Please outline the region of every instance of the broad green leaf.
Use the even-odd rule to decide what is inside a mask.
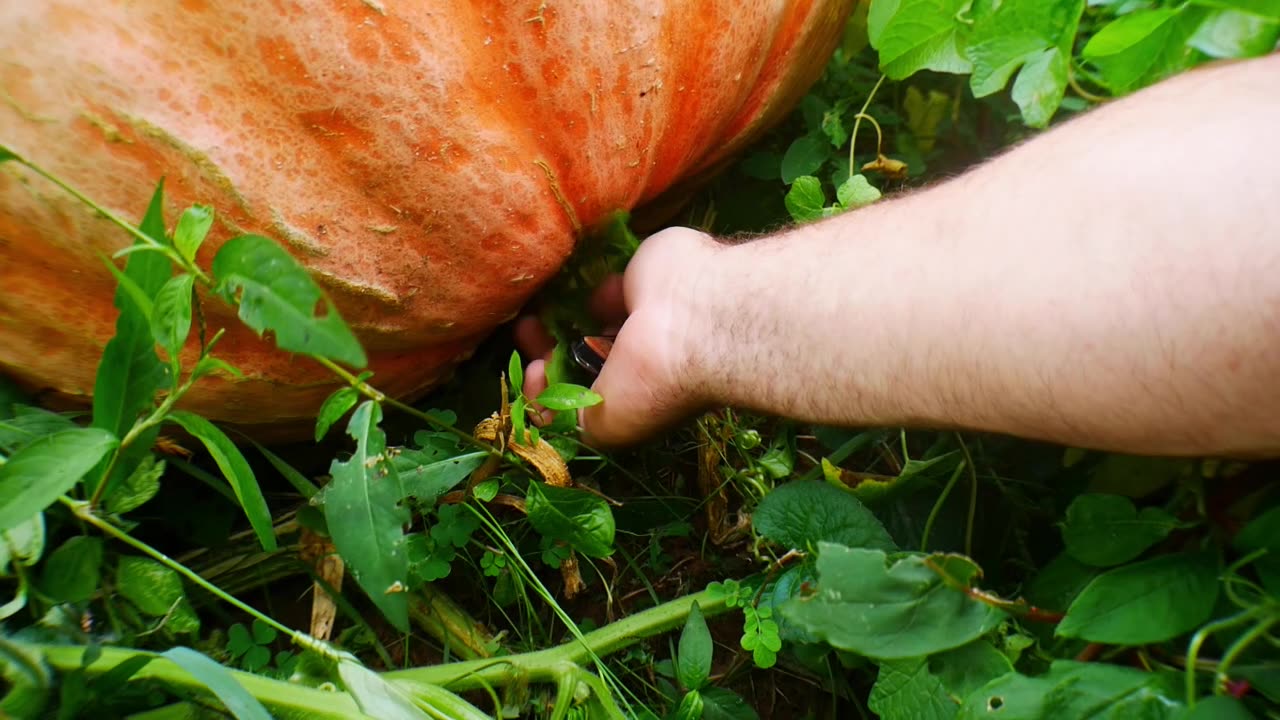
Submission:
[[[959,17],[971,0],[877,0],[870,4],[867,20],[868,35],[871,45],[879,52],[879,69],[892,80],[901,80],[921,70],[955,73],[969,73],[972,65],[963,55],[963,39],[969,28]]]
[[[286,351],[315,355],[362,368],[368,363],[362,347],[331,301],[301,265],[278,244],[262,236],[244,235],[229,240],[215,255],[212,268],[220,293],[229,298],[239,295],[239,318],[259,335],[267,331],[274,333],[277,346]],[[315,314],[319,305],[323,307],[324,315]]]
[[[985,639],[979,639],[955,649],[931,656],[928,663],[930,673],[937,677],[954,702],[958,703],[970,694],[989,682],[1014,671],[1013,666],[1008,657]]]
[[[925,556],[914,554],[895,555],[892,563],[882,550],[856,549],[820,542],[817,563],[819,575],[818,592],[809,598],[797,598],[783,606],[783,615],[834,647],[881,660],[919,657],[959,647],[990,631],[1005,617],[1005,613],[969,598],[964,592],[946,586],[942,577],[925,563]]]
[[[405,540],[404,528],[411,519],[408,510],[400,504],[404,495],[399,474],[387,458],[385,434],[379,427],[382,417],[381,406],[373,401],[366,401],[357,407],[348,423],[347,431],[358,445],[347,462],[333,461],[330,471],[332,478],[324,493],[324,514],[335,546],[358,583],[393,625],[402,632],[408,632],[408,604],[407,600],[408,560],[404,546]]]
[[[1013,73],[1022,68],[1014,87],[1014,99],[1022,111],[1024,121],[1031,127],[1044,127],[1061,103],[1067,84],[1067,63],[1080,18],[1085,6],[1085,0],[1005,0],[1001,3],[985,6],[977,15],[965,54],[972,63],[971,89],[975,97],[984,97],[1004,89]]]
[[[175,411],[168,416],[167,420],[177,423],[202,442],[231,486],[263,549],[268,552],[276,551],[277,543],[270,511],[251,467],[238,448],[225,433],[203,417],[184,411]]]
[[[101,538],[90,536],[76,536],[69,539],[50,554],[43,566],[40,587],[43,593],[59,602],[81,602],[90,599],[100,582],[104,545]]]
[[[710,675],[714,648],[712,637],[698,603],[694,601],[691,605],[679,642],[676,667],[678,679],[686,691],[700,690],[706,683]]]
[[[826,197],[820,180],[816,177],[805,175],[795,179],[785,197],[784,202],[786,208],[794,220],[801,223],[819,219],[825,216],[824,209],[826,202]]]
[[[73,420],[65,415],[38,408],[23,406],[15,406],[13,416],[0,422],[0,452],[11,454],[16,452],[24,446],[37,439],[65,430],[74,429],[78,427]]]
[[[508,377],[511,385],[517,395],[523,393],[523,384],[524,380],[523,365],[518,352],[514,350],[509,360],[508,371]]]
[[[1013,86],[1011,96],[1021,110],[1024,123],[1030,127],[1037,128],[1046,127],[1062,102],[1068,80],[1068,56],[1058,48],[1051,48],[1029,57]]]
[[[789,549],[812,551],[822,542],[834,543],[853,548],[867,548],[891,551],[898,549],[881,523],[864,505],[851,495],[821,481],[793,481],[776,487],[759,504],[752,517],[753,526],[757,533]]]
[[[579,552],[591,557],[607,557],[612,554],[616,526],[613,514],[608,505],[603,499],[585,491],[551,486],[538,482],[530,482],[527,493],[526,508],[530,522],[538,532],[547,537],[564,541]]]
[[[832,149],[830,144],[825,138],[807,135],[794,140],[788,148],[781,161],[781,174],[783,183],[790,184],[800,177],[815,174],[830,156]]]
[[[349,386],[343,386],[328,396],[318,412],[315,430],[315,441],[320,442],[327,434],[330,428],[358,402],[360,395],[356,389]]]
[[[1056,660],[1045,675],[1034,677],[1011,673],[992,681],[967,697],[958,716],[959,720],[984,720],[995,717],[1005,720],[1040,720],[1051,717],[1057,720],[1172,720],[1182,705],[1161,686],[1161,677],[1157,674],[1109,664]]]
[[[79,428],[63,431],[32,441],[11,456],[5,464],[0,466],[0,532],[12,528],[45,509],[73,487],[109,453],[117,448],[119,441],[111,432],[97,428]]]
[[[138,556],[121,556],[118,561],[115,580],[116,590],[145,614],[158,617],[168,614],[176,604],[184,600],[185,596],[181,578],[176,571],[149,558]]]
[[[560,383],[554,385],[550,385],[535,399],[538,403],[549,409],[558,411],[573,410],[590,407],[603,402],[603,398],[598,394],[585,387],[567,383]]]
[[[1187,5],[1180,9],[1160,8],[1135,12],[1121,17],[1106,25],[1093,36],[1081,51],[1081,55],[1098,69],[1103,80],[1114,94],[1121,95],[1153,83],[1188,67],[1192,62],[1194,50],[1187,43],[1208,11]]]
[[[214,217],[214,211],[211,206],[196,204],[186,209],[181,216],[174,233],[174,245],[184,259],[189,261],[193,260],[199,248],[203,243],[212,224]]]
[[[452,489],[486,461],[491,456],[487,452],[477,451],[421,465],[395,463],[402,485],[404,496],[412,496],[421,503],[433,505],[440,496]]]
[[[928,658],[919,657],[896,660],[887,660],[880,663],[878,675],[867,701],[867,707],[883,720],[953,720],[958,710],[958,705],[950,696],[940,680],[930,672]]]
[[[726,688],[718,687],[706,687],[698,692],[704,702],[702,720],[759,720],[759,716],[742,696]]]
[[[177,665],[199,681],[221,701],[231,715],[240,720],[271,720],[271,716],[263,705],[238,682],[229,670],[202,653],[184,646],[178,646],[165,651],[161,656]]]
[[[1216,695],[1199,699],[1193,708],[1186,708],[1180,713],[1175,716],[1176,720],[1255,720],[1255,716],[1241,701],[1229,696]]]
[[[1221,9],[1211,12],[1189,40],[1189,45],[1213,58],[1243,58],[1263,55],[1274,50],[1280,35],[1280,21],[1266,18],[1256,14],[1232,9]]]
[[[1280,506],[1276,506],[1254,518],[1235,536],[1232,543],[1234,548],[1243,554],[1264,549],[1268,552],[1253,562],[1263,586],[1273,595],[1280,598]]]
[[[1113,569],[1094,579],[1074,600],[1056,630],[1056,635],[1103,643],[1139,645],[1173,639],[1196,628],[1208,619],[1213,610],[1219,592],[1217,564],[1212,552],[1170,554]]]
[[[93,396],[93,427],[103,429],[121,438],[133,424],[138,415],[153,404],[155,394],[167,385],[166,368],[156,355],[149,321],[136,306],[124,288],[118,288],[115,295],[115,306],[119,311],[115,335],[105,348],[98,367]],[[173,273],[169,260],[160,253],[134,253],[129,257],[124,273],[149,298],[153,298]],[[163,198],[163,181],[157,187],[139,229],[157,241],[164,243]]]
[[[176,361],[190,331],[192,319],[192,297],[194,277],[186,273],[171,277],[157,293],[151,318],[151,329],[154,340],[166,350],[171,361]]]
[[[699,692],[695,690],[688,692],[684,695],[672,716],[672,720],[699,720],[703,718],[704,708],[704,702]]]
[[[498,478],[494,477],[490,477],[474,487],[472,491],[475,497],[483,502],[487,502],[491,500],[496,496],[501,484]]]
[[[160,487],[160,479],[166,470],[166,463],[149,453],[134,470],[110,491],[106,499],[106,507],[109,512],[121,514],[131,511],[144,504],[156,495]]]
[[[865,176],[860,173],[851,176],[839,185],[837,189],[837,200],[841,206],[847,209],[856,209],[870,204],[880,199],[882,195],[879,189],[870,184]]]
[[[1107,567],[1126,563],[1136,558],[1178,526],[1178,520],[1160,508],[1148,507],[1139,512],[1131,500],[1122,496],[1087,493],[1076,497],[1066,511],[1062,534],[1068,553],[1077,560],[1088,565]]]

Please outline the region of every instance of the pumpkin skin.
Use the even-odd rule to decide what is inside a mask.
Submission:
[[[430,389],[560,268],[582,233],[617,210],[652,204],[679,184],[710,172],[790,110],[820,73],[841,32],[852,0],[530,0],[300,1],[276,0],[47,0],[7,3],[0,15],[1,140],[125,218],[139,219],[159,178],[165,178],[167,223],[193,202],[213,205],[217,221],[196,260],[206,269],[223,241],[250,232],[278,240],[314,274],[365,345],[376,385],[393,396],[415,397]],[[0,167],[0,370],[53,399],[88,401],[101,348],[115,331],[114,280],[98,258],[129,244],[130,238],[66,194],[12,162]],[[217,354],[245,372],[245,379],[210,378],[196,385],[182,406],[218,421],[302,428],[334,386],[333,378],[309,359],[281,352],[246,328],[220,303],[204,299],[209,329],[228,329]],[[194,339],[183,361],[194,362]]]

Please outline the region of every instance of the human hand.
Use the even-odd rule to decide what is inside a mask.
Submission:
[[[591,299],[591,311],[610,332],[618,332],[611,351],[592,387],[605,401],[579,412],[579,420],[586,440],[603,445],[625,445],[641,441],[691,415],[710,402],[697,354],[700,331],[698,295],[710,274],[706,271],[719,244],[703,233],[685,228],[670,228],[645,239],[622,276],[608,277]],[[516,342],[523,356],[537,358],[525,370],[525,394],[533,399],[547,386],[546,365],[555,342],[535,317],[524,317],[515,326]]]

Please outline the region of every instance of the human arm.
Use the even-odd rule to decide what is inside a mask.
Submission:
[[[1048,131],[958,178],[830,219],[743,244],[723,245],[684,228],[665,231],[646,240],[624,277],[627,318],[595,386],[606,402],[582,413],[585,432],[603,444],[633,443],[698,410],[722,404],[835,425],[956,427],[1005,433],[1079,446],[1151,454],[1271,454],[1280,452],[1280,142],[1280,57],[1274,56],[1184,74]],[[605,289],[604,310],[621,314],[616,290]]]

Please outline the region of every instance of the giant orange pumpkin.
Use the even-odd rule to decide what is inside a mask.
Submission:
[[[381,389],[408,397],[428,389],[557,271],[581,233],[617,210],[648,204],[681,181],[708,172],[789,110],[820,72],[843,27],[849,0],[66,0],[8,2],[0,12],[0,139],[125,217],[139,218],[159,177],[166,178],[168,222],[192,202],[213,204],[218,220],[198,259],[206,267],[217,248],[232,235],[250,232],[277,238],[315,274],[364,342]],[[89,398],[100,350],[114,332],[113,280],[97,257],[126,245],[130,238],[48,183],[10,163],[0,168],[0,370],[55,396]],[[246,372],[244,381],[208,380],[188,395],[186,406],[215,420],[291,424],[310,416],[333,387],[331,377],[309,360],[277,351],[215,303],[205,303],[210,325],[229,329],[219,354]]]

